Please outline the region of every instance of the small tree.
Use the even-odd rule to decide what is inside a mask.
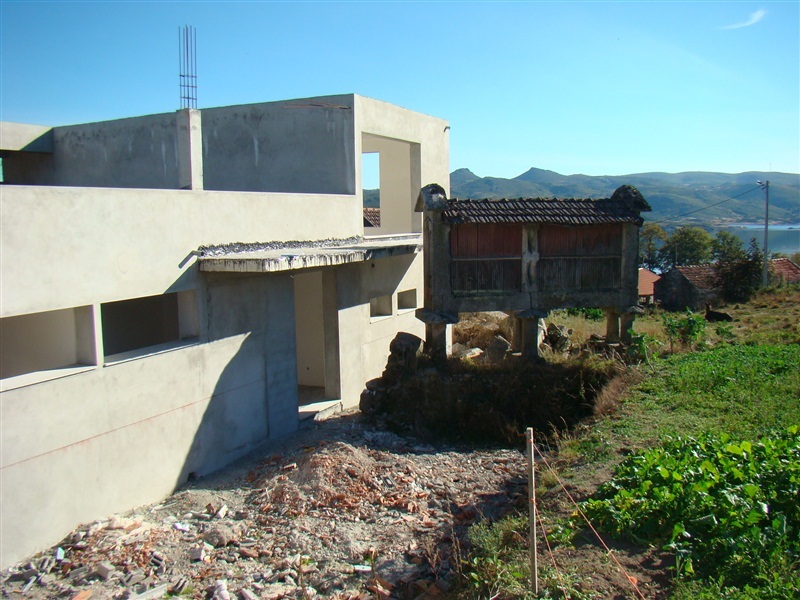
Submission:
[[[750,242],[747,252],[742,251],[742,256],[737,259],[735,253],[727,255],[717,262],[716,269],[717,285],[721,292],[722,297],[728,302],[747,302],[760,285],[763,262],[763,254],[754,237]]]
[[[712,260],[712,243],[715,239],[702,228],[693,226],[678,227],[659,250],[658,255],[661,266],[665,269],[676,266],[706,264]]]
[[[733,234],[724,230],[720,230],[713,241],[711,247],[713,260],[717,263],[729,263],[746,259],[747,255],[743,247],[743,244],[740,238]]]
[[[639,253],[639,263],[641,267],[652,270],[661,268],[661,262],[658,257],[658,249],[668,239],[668,235],[662,227],[655,223],[645,223],[640,230]]]

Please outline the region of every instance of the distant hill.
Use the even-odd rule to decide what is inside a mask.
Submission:
[[[662,173],[658,172],[615,176],[562,175],[553,171],[533,168],[514,178],[481,177],[462,167],[450,174],[451,196],[463,199],[536,197],[581,198],[608,198],[619,185],[631,184],[637,187],[653,208],[652,212],[645,215],[648,221],[676,220],[682,223],[713,224],[718,226],[725,223],[764,221],[764,192],[757,188],[757,181],[770,180],[770,223],[800,223],[800,174],[752,172],[733,174],[709,172]]]

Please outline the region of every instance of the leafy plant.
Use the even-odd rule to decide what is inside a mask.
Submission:
[[[674,352],[674,341],[678,341],[687,346],[692,347],[701,340],[705,331],[706,321],[702,315],[693,313],[690,309],[687,308],[684,316],[680,318],[668,313],[662,314],[662,320],[670,345],[670,352]]]
[[[652,370],[651,359],[654,350],[652,349],[662,345],[660,341],[656,339],[652,336],[645,333],[636,333],[631,327],[628,331],[631,341],[627,351],[629,360],[636,362],[643,362],[649,365]]]
[[[639,543],[660,543],[675,553],[678,576],[723,579],[728,585],[758,587],[764,585],[775,569],[790,572],[800,566],[800,504],[796,501],[800,490],[800,427],[792,426],[785,431],[753,441],[735,441],[727,434],[671,439],[659,446],[631,456],[620,465],[613,479],[600,487],[596,496],[584,503],[583,510],[593,522],[612,534]]]

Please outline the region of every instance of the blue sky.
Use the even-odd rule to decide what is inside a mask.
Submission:
[[[481,176],[515,177],[533,166],[566,174],[617,175],[653,171],[800,171],[800,2],[311,2],[52,2],[0,0],[0,120],[60,125],[171,111],[179,108],[177,38],[180,25],[194,25],[198,40],[199,108],[353,92],[449,120],[451,127],[451,170],[465,166]]]

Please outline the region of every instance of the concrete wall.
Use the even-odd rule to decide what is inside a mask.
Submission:
[[[5,181],[9,184],[174,189],[178,188],[177,151],[177,112],[101,122],[52,128],[53,153],[49,155],[11,154],[5,157],[3,163]]]
[[[356,194],[353,95],[343,95],[298,100],[207,109],[202,111],[205,189],[253,191]]]
[[[424,324],[415,317],[413,310],[398,311],[396,293],[416,288],[421,303],[422,256],[418,254],[389,258],[344,266],[337,269],[337,282],[339,309],[339,350],[342,367],[341,376],[341,397],[345,406],[356,406],[366,381],[379,376],[385,367],[389,354],[389,344],[398,331],[405,331],[424,338]],[[393,316],[370,319],[369,299],[388,294],[392,296]]]
[[[234,242],[344,238],[360,233],[362,225],[355,196],[347,196],[101,189],[81,188],[4,186],[0,204],[0,265],[3,281],[0,297],[2,317],[151,295],[197,287],[197,275],[194,257],[189,254],[201,245]]]
[[[370,235],[376,234],[406,232],[420,232],[422,226],[421,215],[413,211],[420,188],[429,183],[439,183],[449,195],[449,124],[444,120],[427,116],[380,101],[355,95],[356,121],[356,153],[360,156],[362,152],[379,152],[381,176],[381,228],[367,230]],[[356,163],[358,188],[361,189],[361,160]]]
[[[2,561],[4,567],[58,540],[78,524],[147,503],[172,492],[190,471],[208,471],[243,453],[266,437],[266,416],[263,398],[263,360],[258,337],[245,334],[210,344],[201,344],[2,393]]]
[[[207,286],[209,324],[208,341],[87,371],[72,376],[6,391],[2,395],[2,561],[5,566],[59,539],[76,525],[164,497],[185,481],[189,473],[208,474],[270,439],[296,431],[298,418],[294,358],[293,281],[285,274],[252,277],[211,275]]]

